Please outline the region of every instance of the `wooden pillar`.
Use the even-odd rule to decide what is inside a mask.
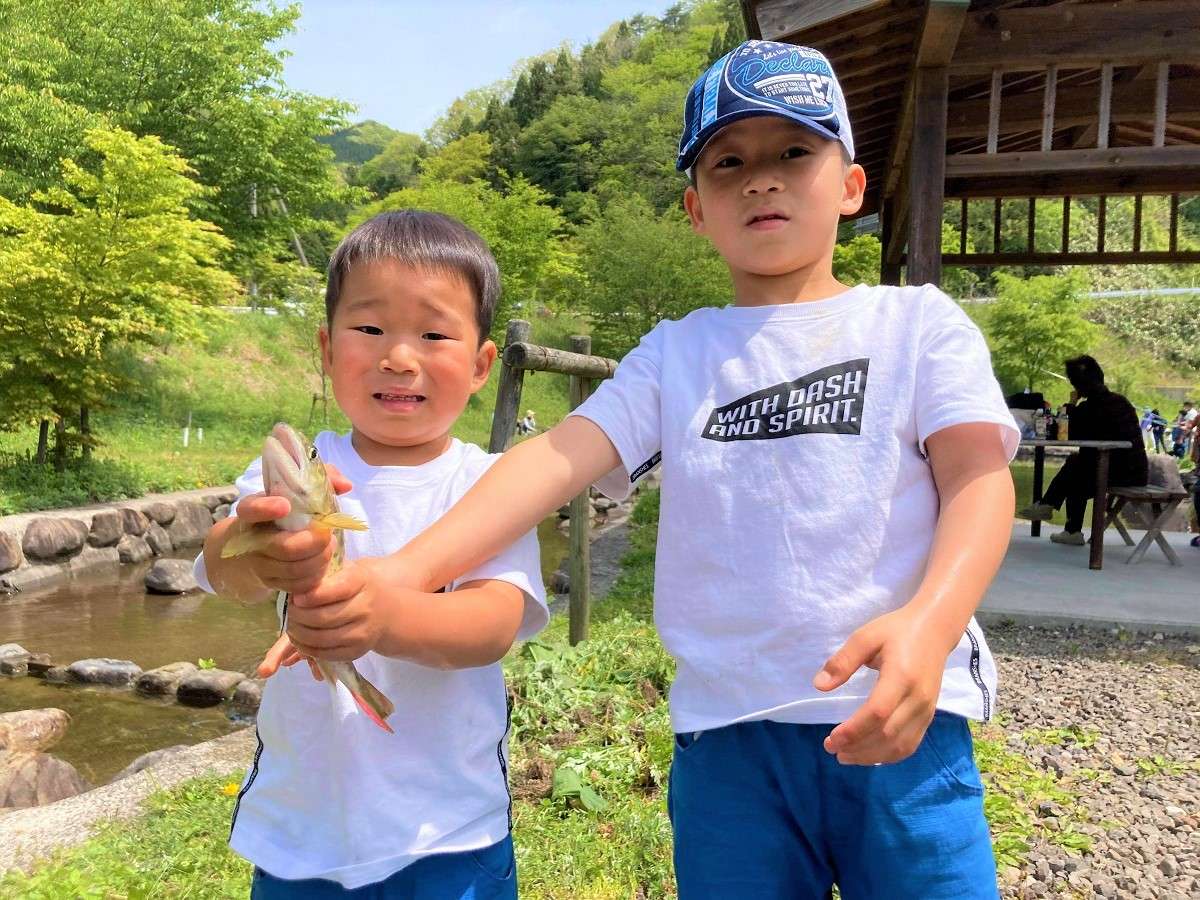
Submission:
[[[889,262],[888,251],[896,225],[896,200],[892,198],[882,201],[880,214],[881,232],[881,254],[880,283],[886,285],[901,285],[901,264],[897,262]]]
[[[946,68],[934,68],[918,68],[915,73],[914,122],[910,155],[910,217],[907,262],[907,284],[941,284],[941,232],[944,194],[948,76]]]
[[[589,486],[570,501],[569,553],[569,641],[572,646],[587,638],[590,608],[590,536],[592,512]],[[571,409],[577,408],[590,395],[592,383],[591,379],[576,375],[569,375],[569,404]],[[569,350],[584,355],[591,355],[591,338],[586,336],[570,336]]]
[[[501,369],[489,443],[489,452],[494,453],[504,452],[510,446],[515,431],[523,384],[524,371],[504,363]],[[505,347],[528,341],[531,333],[531,324],[527,321],[515,319],[509,322],[505,338]]]

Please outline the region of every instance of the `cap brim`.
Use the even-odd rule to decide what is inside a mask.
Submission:
[[[818,136],[831,141],[840,142],[840,136],[817,121],[805,116],[779,109],[760,109],[741,110],[719,117],[699,133],[683,155],[679,156],[676,167],[678,171],[684,171],[691,168],[705,147],[719,131],[736,122],[744,119],[763,116],[772,116],[785,119],[809,130]]]

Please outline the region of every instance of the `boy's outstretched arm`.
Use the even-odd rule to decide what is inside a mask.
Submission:
[[[461,653],[487,655],[488,635],[504,633],[508,625],[492,620],[487,596],[474,595],[467,585],[433,605],[426,593],[438,590],[491,558],[535,527],[546,515],[622,462],[605,432],[589,420],[574,415],[546,433],[522,443],[505,453],[442,518],[388,558],[356,561],[306,593],[294,594],[288,614],[294,642],[301,634],[309,639],[301,652],[324,658],[354,659],[370,651],[433,665],[458,665]],[[322,632],[315,642],[313,631]]]
[[[826,737],[825,748],[843,763],[859,765],[896,762],[915,752],[936,710],[946,658],[958,643],[1004,557],[1011,536],[1014,490],[1006,453],[996,424],[970,423],[949,427],[930,435],[925,444],[942,506],[925,575],[913,599],[907,604],[860,627],[826,663],[813,682],[821,690],[835,690],[863,665],[879,670],[879,679],[864,705]]]

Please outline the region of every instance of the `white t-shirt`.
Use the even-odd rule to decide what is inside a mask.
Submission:
[[[828,299],[787,305],[699,309],[679,321],[661,321],[575,413],[596,423],[614,443],[624,465],[596,483],[607,495],[619,498],[661,460],[662,476],[654,603],[656,624],[665,646],[679,662],[670,700],[675,731],[699,731],[757,718],[796,723],[835,723],[845,719],[864,701],[878,676],[863,669],[835,692],[818,692],[812,678],[857,627],[910,601],[923,577],[938,516],[939,498],[923,448],[927,436],[954,424],[993,422],[1011,458],[1020,438],[991,369],[989,352],[978,329],[954,302],[933,287],[858,287]],[[938,708],[973,718],[989,718],[995,699],[995,664],[974,620],[948,659]]]
[[[428,855],[479,849],[503,839],[510,831],[507,774],[507,695],[500,664],[457,670],[440,670],[369,653],[354,665],[395,704],[389,735],[360,713],[343,685],[334,694],[302,665],[282,670],[266,682],[257,721],[259,747],[236,806],[230,842],[234,850],[274,876],[289,879],[324,877],[351,889],[377,882]],[[339,499],[340,509],[369,523],[367,532],[345,532],[347,560],[393,553],[447,511],[498,458],[456,439],[445,453],[422,466],[376,467],[363,462],[346,436],[324,431],[314,441],[322,459],[337,466],[354,487]],[[532,531],[514,545],[457,580],[458,584],[484,579],[505,580],[525,592],[525,610],[518,637],[524,639],[538,632],[548,621],[536,534]],[[240,497],[262,490],[261,460],[254,461],[237,483]],[[209,591],[202,554],[194,564],[199,584]]]

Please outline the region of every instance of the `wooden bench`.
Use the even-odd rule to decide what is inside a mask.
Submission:
[[[1147,505],[1153,512],[1153,517],[1144,536],[1126,561],[1127,564],[1137,562],[1144,556],[1152,542],[1156,542],[1172,565],[1181,565],[1180,561],[1161,531],[1178,506],[1190,496],[1186,491],[1177,491],[1155,486],[1137,487],[1109,487],[1107,521],[1115,526],[1127,546],[1134,546],[1134,542],[1118,516],[1128,503]]]

